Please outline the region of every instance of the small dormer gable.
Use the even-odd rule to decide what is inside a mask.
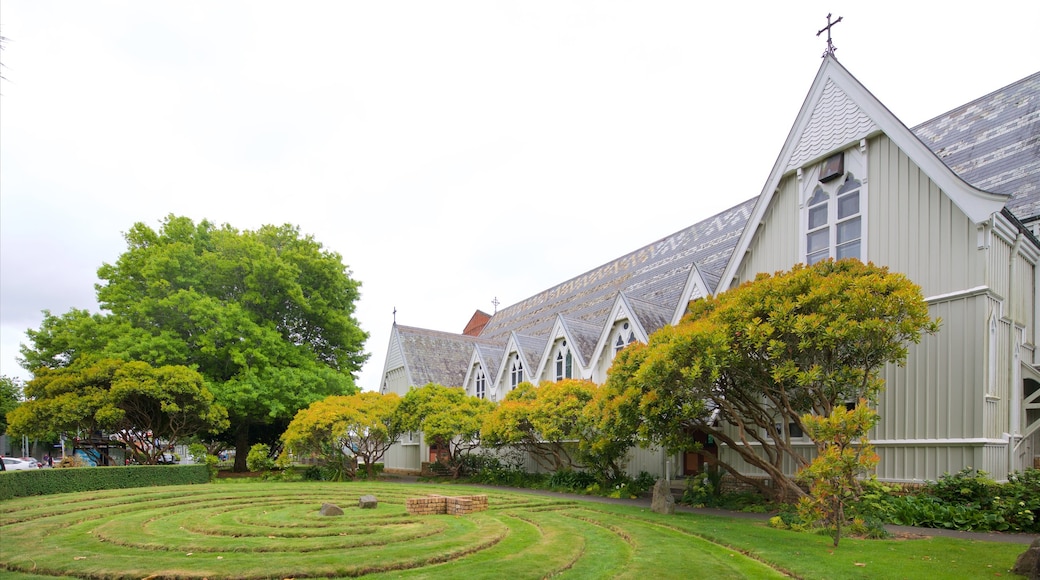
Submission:
[[[624,293],[618,293],[607,321],[603,328],[592,359],[592,380],[597,383],[605,382],[607,373],[617,353],[626,346],[635,342],[647,342],[647,334],[640,324],[636,309],[629,298]]]
[[[587,362],[595,345],[595,340],[599,333],[599,325],[592,324],[577,320],[564,318],[558,315],[551,332],[544,353],[540,358],[535,376],[538,382],[547,381],[557,381],[567,378],[582,378],[586,376]]]
[[[504,356],[498,370],[491,397],[495,401],[502,400],[508,393],[516,388],[520,383],[531,380],[531,373],[533,366],[529,361],[522,347],[516,333],[511,333],[503,351]]]
[[[474,348],[463,384],[467,394],[481,398],[492,398],[494,375],[498,368],[502,353],[500,349],[478,344]]]

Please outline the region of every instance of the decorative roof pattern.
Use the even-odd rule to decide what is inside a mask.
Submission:
[[[800,167],[807,162],[822,156],[827,153],[866,136],[878,129],[874,121],[843,91],[829,78],[816,105],[787,166],[786,171]]]
[[[1040,72],[1021,80],[923,123],[911,130],[949,167],[968,183],[983,190],[1012,196],[1005,206],[1024,222],[1040,218]]]
[[[462,386],[474,346],[482,342],[479,338],[451,333],[397,325],[396,329],[409,371],[412,385],[419,386],[431,383],[436,383],[448,386]]]
[[[757,199],[752,199],[685,229],[497,312],[481,333],[481,338],[504,341],[509,332],[539,337],[550,332],[557,315],[590,323],[601,322],[607,315],[618,292],[646,301],[675,308],[690,270],[695,261],[702,270],[718,273],[723,270]]]

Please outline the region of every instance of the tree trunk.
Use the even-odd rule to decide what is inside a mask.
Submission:
[[[249,428],[248,423],[242,422],[236,427],[235,434],[235,446],[236,452],[233,472],[246,472],[248,469],[246,461],[249,450]]]

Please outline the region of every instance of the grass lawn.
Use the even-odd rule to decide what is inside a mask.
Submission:
[[[768,528],[762,521],[688,514],[664,516],[640,508],[448,485],[384,483],[324,483],[225,482],[205,485],[149,488],[21,498],[0,503],[0,577],[22,579],[64,576],[79,578],[275,578],[314,577],[520,579],[533,578],[698,578],[911,579],[1015,577],[1007,571],[1026,546],[943,538],[876,540],[843,539],[839,548],[832,547],[830,538]],[[488,494],[489,510],[463,516],[411,516],[405,510],[405,499],[433,493],[444,495]],[[326,501],[345,509],[343,517],[322,517],[317,510]],[[358,497],[372,493],[380,501],[376,510],[358,509]]]

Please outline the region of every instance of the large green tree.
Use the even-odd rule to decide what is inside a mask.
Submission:
[[[674,451],[687,447],[691,431],[703,431],[738,454],[745,463],[766,473],[774,484],[768,487],[761,479],[742,475],[739,466],[721,463],[733,475],[771,495],[781,498],[805,495],[791,476],[789,466],[804,467],[810,462],[792,446],[792,436],[803,429],[803,414],[829,417],[834,409],[863,398],[873,402],[883,387],[882,371],[886,364],[904,364],[909,342],[918,343],[923,333],[937,332],[938,324],[930,318],[919,288],[903,275],[854,260],[824,261],[772,275],[764,274],[738,288],[692,303],[680,324],[663,328],[651,336],[648,345],[633,345],[621,352],[611,369],[606,387],[627,409],[638,408],[638,432],[642,441],[661,444]]]
[[[226,434],[237,450],[235,469],[244,471],[251,433],[281,431],[299,409],[328,396],[357,393],[353,377],[367,357],[362,348],[366,337],[353,315],[361,284],[353,279],[339,254],[324,249],[320,243],[291,226],[264,226],[254,231],[240,231],[228,225],[219,226],[170,215],[157,230],[137,222],[125,236],[128,248],[114,263],[101,265],[96,293],[102,312],[94,315],[76,309],[58,317],[48,312],[39,330],[29,330],[30,345],[22,346],[23,364],[29,371],[67,366],[83,355],[143,361],[155,365],[185,365],[200,371],[219,402],[228,409],[231,425]]]
[[[9,429],[12,434],[45,437],[52,433],[79,435],[88,440],[98,431],[115,434],[127,445],[128,451],[143,463],[155,463],[168,447],[196,436],[215,433],[227,427],[227,410],[215,403],[200,374],[186,367],[169,365],[157,368],[140,361],[125,362],[117,359],[93,360],[89,357],[81,357],[68,366],[54,369],[42,368],[25,387],[27,401],[11,412]]]

